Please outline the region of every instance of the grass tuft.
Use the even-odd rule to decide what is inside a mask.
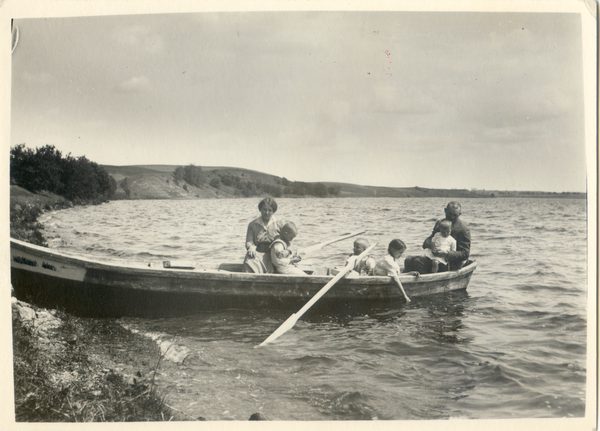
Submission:
[[[10,231],[11,237],[38,245],[45,246],[47,245],[42,232],[44,226],[36,220],[43,212],[42,208],[36,204],[26,204],[22,206],[18,204],[15,204],[10,206]]]

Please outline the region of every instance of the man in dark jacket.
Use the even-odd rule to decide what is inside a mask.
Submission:
[[[470,248],[471,240],[469,228],[459,218],[461,214],[461,205],[455,201],[451,201],[445,209],[446,218],[437,221],[430,236],[423,242],[423,249],[431,248],[431,241],[433,237],[439,230],[439,225],[442,220],[449,220],[452,224],[451,236],[456,240],[457,244],[456,251],[442,252],[433,252],[434,255],[443,257],[448,261],[449,270],[456,270],[461,268],[470,255]],[[412,271],[417,271],[422,274],[431,273],[431,259],[425,256],[408,256],[405,261],[405,272]]]

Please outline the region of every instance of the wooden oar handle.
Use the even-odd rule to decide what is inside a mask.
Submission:
[[[311,253],[322,248],[327,245],[347,239],[360,235],[365,233],[367,231],[362,231],[360,232],[352,233],[347,235],[320,243],[316,245],[310,246],[301,251],[300,254],[304,255],[307,254]]]

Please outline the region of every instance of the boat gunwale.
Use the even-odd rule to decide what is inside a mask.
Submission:
[[[208,268],[186,269],[179,269],[147,266],[148,263],[130,261],[118,262],[114,261],[104,262],[78,256],[73,256],[65,253],[12,238],[10,238],[11,247],[34,254],[42,254],[53,260],[95,270],[119,272],[125,275],[143,275],[153,277],[216,280],[228,280],[242,282],[269,282],[284,283],[288,281],[292,283],[320,283],[325,284],[332,279],[333,275],[314,275],[308,274],[304,275],[284,274],[259,274],[228,271]],[[467,265],[456,271],[452,271],[421,275],[417,277],[410,273],[401,274],[399,278],[403,284],[417,284],[442,281],[459,278],[474,271],[477,265],[476,260],[471,260]],[[393,279],[388,276],[369,276],[365,277],[344,278],[342,282],[354,285],[379,285],[393,283]]]

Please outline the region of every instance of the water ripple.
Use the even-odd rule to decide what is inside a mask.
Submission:
[[[270,310],[210,312],[174,319],[134,319],[139,330],[179,337],[181,345],[192,352],[183,364],[163,363],[157,384],[168,393],[170,404],[194,416],[205,416],[207,411],[218,412],[212,420],[248,419],[247,412],[259,411],[276,420],[399,420],[404,419],[580,417],[585,413],[586,381],[588,318],[587,310],[586,209],[585,200],[528,199],[462,199],[463,219],[472,229],[472,256],[480,263],[466,291],[413,299],[410,304],[379,309],[365,316],[306,315],[270,348],[253,349],[290,315]],[[198,262],[211,267],[222,262],[241,262],[245,253],[244,242],[248,222],[258,216],[257,199],[203,201],[117,201],[99,207],[75,208],[54,212],[44,221],[46,234],[52,236],[51,246],[101,259],[118,257],[141,261],[176,259]],[[378,244],[372,256],[383,259],[390,239],[400,238],[408,245],[406,255],[422,253],[422,240],[430,234],[434,222],[443,216],[444,199],[436,198],[374,199],[278,199],[277,218],[297,221],[300,233],[294,242],[299,249],[348,232],[366,229],[365,238]],[[339,267],[352,250],[352,239],[329,245],[310,257],[316,263]],[[203,388],[197,394],[182,388]]]

